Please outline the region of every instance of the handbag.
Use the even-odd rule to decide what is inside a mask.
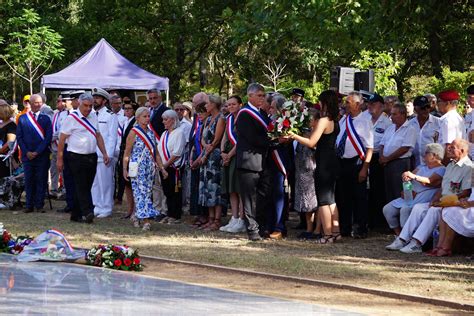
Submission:
[[[146,149],[147,148],[144,148],[140,157],[139,160],[135,162],[131,161],[129,162],[128,171],[128,176],[131,178],[137,177],[138,173],[138,167],[141,162],[143,158],[143,155]]]

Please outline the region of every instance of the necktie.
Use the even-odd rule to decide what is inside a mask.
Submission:
[[[344,132],[336,149],[336,153],[337,157],[342,158],[344,154],[345,149],[345,145],[347,137],[347,131],[344,131]]]

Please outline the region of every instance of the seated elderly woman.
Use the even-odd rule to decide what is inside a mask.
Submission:
[[[394,230],[397,237],[409,216],[414,204],[421,203],[430,202],[437,190],[440,186],[442,178],[445,172],[445,168],[442,164],[442,160],[444,156],[444,148],[439,144],[433,143],[426,145],[425,153],[423,157],[424,163],[418,166],[413,172],[407,171],[402,174],[402,181],[412,181],[413,185],[413,202],[409,205],[405,200],[402,193],[402,197],[395,199],[384,206],[383,211],[385,217],[390,228]]]
[[[163,122],[165,130],[160,139],[158,145],[158,149],[164,168],[169,176],[167,177],[162,176],[162,181],[163,191],[166,197],[166,201],[168,209],[167,217],[163,218],[159,223],[176,224],[181,223],[182,207],[182,189],[180,181],[182,169],[184,161],[183,157],[183,153],[186,143],[186,139],[183,130],[180,126],[180,121],[177,113],[173,110],[167,110],[162,115]]]
[[[430,203],[419,203],[414,206],[404,226],[399,235],[393,243],[386,248],[390,250],[399,250],[404,253],[418,253],[422,252],[422,245],[426,242],[438,223],[441,216],[442,208],[455,205],[460,199],[468,197],[471,193],[471,185],[472,163],[467,155],[469,150],[469,144],[466,140],[460,139],[455,139],[452,143],[447,146],[447,156],[451,161],[448,165],[442,180],[441,187],[434,195]]]
[[[459,206],[449,207],[443,208],[441,218],[439,222],[439,230],[440,234],[437,246],[427,255],[440,257],[445,256],[451,256],[451,248],[455,235],[458,234],[470,238],[474,237],[474,189],[468,199],[461,199],[459,202]]]

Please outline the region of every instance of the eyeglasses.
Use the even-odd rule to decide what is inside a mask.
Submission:
[[[186,109],[178,108],[174,110],[177,112],[184,112],[185,110]]]
[[[127,110],[133,110],[133,108],[131,107],[125,107],[122,109]]]
[[[159,97],[150,97],[147,99],[152,100],[159,99]]]

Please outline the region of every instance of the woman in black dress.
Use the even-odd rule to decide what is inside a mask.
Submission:
[[[5,103],[0,103],[0,121],[1,119],[0,128],[0,154],[3,155],[7,154],[10,151],[9,144],[16,140],[16,126],[15,122],[11,119],[13,115],[13,109],[9,105]],[[6,177],[10,175],[9,160],[3,161],[0,158],[0,178]],[[15,159],[14,154],[10,159]]]
[[[336,153],[336,138],[339,132],[339,126],[336,120],[339,112],[337,95],[334,91],[326,90],[320,94],[319,99],[321,106],[321,116],[316,127],[312,131],[310,138],[302,137],[292,133],[289,136],[303,145],[313,148],[317,145],[316,150],[316,165],[315,178],[316,192],[319,208],[317,212],[323,226],[324,236],[316,241],[319,243],[329,243],[340,239],[339,220],[338,210],[335,201],[335,192],[336,176],[338,168]]]

